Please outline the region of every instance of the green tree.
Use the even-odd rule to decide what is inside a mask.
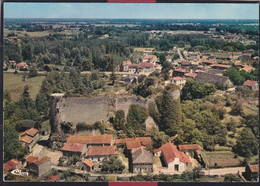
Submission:
[[[134,105],[134,104],[130,106],[127,118],[127,128],[130,128],[126,130],[134,131],[134,134],[137,136],[142,136],[144,134],[145,130],[145,120],[147,119],[148,115],[146,109],[138,105]],[[128,132],[129,134],[129,131]]]
[[[102,161],[102,167],[101,171],[107,173],[122,173],[125,168],[125,167],[122,163],[122,162],[118,157],[117,155],[112,155],[108,160],[107,158]]]
[[[160,130],[162,130],[166,132],[166,134],[171,136],[177,134],[180,126],[181,116],[181,110],[180,103],[180,99],[174,99],[171,94],[171,91],[164,90],[163,95],[156,98],[156,102],[158,110],[161,116],[160,121]]]
[[[238,138],[235,146],[233,147],[233,151],[239,155],[242,156],[246,157],[250,157],[257,154],[258,150],[258,145],[256,137],[255,137],[250,128],[245,127],[240,133],[239,137]]]
[[[195,81],[191,79],[188,79],[182,91],[182,97],[181,95],[182,100],[187,100],[200,99],[215,92],[216,90],[215,86],[213,84],[209,83],[202,83]]]
[[[46,95],[45,95],[41,93],[39,93],[38,95],[37,93],[35,104],[38,111],[38,112],[42,113],[46,115],[48,111],[48,109],[49,103],[48,103]]]
[[[125,112],[123,110],[119,110],[117,111],[116,111],[114,123],[114,126],[116,130],[123,130],[125,125]]]
[[[152,131],[148,134],[152,137],[153,145],[154,148],[158,148],[161,147],[161,146],[169,141],[169,136],[164,133],[163,131],[159,131],[156,129],[152,129]]]
[[[34,68],[30,69],[29,72],[28,77],[31,78],[38,76],[38,73],[36,69]]]
[[[19,138],[18,134],[15,130],[13,126],[6,120],[4,123],[4,134],[3,132],[4,140],[3,144],[4,146],[4,162],[5,162],[13,158],[20,159],[25,155],[25,149],[22,147],[20,141],[19,143]]]

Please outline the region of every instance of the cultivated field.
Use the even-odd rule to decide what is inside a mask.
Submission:
[[[215,151],[213,152],[205,152],[205,157],[210,165],[210,167],[229,167],[240,166],[240,162],[238,158],[234,158],[235,154],[233,152],[229,151]]]
[[[25,84],[29,86],[29,92],[32,99],[35,99],[37,94],[38,94],[43,80],[46,77],[44,76],[39,76],[32,78],[25,78],[25,81],[23,81],[23,75],[21,74],[4,73],[3,78],[4,91],[8,91],[10,93],[12,101],[13,100],[18,101],[20,97],[20,96],[23,92]]]

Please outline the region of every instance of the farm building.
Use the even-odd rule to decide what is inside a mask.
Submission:
[[[249,80],[245,81],[243,84],[243,86],[247,86],[248,87],[252,90],[254,91],[259,89],[259,85],[257,81]]]
[[[30,163],[29,164],[28,162],[26,167],[30,170],[34,172],[37,176],[41,176],[50,171],[51,169],[51,161],[49,157],[47,156],[45,156],[39,159],[38,158]]]
[[[187,155],[185,155],[185,153],[178,150],[176,146],[169,142],[163,145],[158,149],[155,149],[154,152],[155,156],[160,157],[160,156],[162,157],[165,164],[168,168],[168,170],[173,171],[184,172],[182,171],[190,170],[192,167],[191,161]]]
[[[30,151],[31,151],[31,149],[36,142],[37,142],[40,137],[39,132],[40,131],[34,128],[31,128],[22,133],[20,137],[20,141],[23,143],[21,144]]]
[[[65,143],[61,150],[62,151],[64,156],[70,157],[76,155],[76,156],[80,156],[84,154],[85,153],[87,149],[85,144],[75,143]]]

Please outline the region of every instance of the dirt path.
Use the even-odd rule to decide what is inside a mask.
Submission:
[[[231,168],[212,169],[204,170],[202,171],[206,174],[204,175],[221,175],[232,174],[236,174],[239,172],[237,171],[242,172],[246,171],[245,170],[245,167],[233,167]]]

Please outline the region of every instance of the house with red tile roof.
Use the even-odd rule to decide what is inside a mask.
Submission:
[[[243,86],[247,86],[248,87],[252,90],[255,91],[259,89],[259,85],[257,81],[250,80],[246,80],[243,84]]]
[[[245,180],[252,181],[257,181],[258,178],[259,180],[259,165],[252,165],[248,164],[245,168],[244,177],[247,179]]]
[[[232,67],[230,65],[218,64],[213,64],[215,65],[210,65],[213,69],[217,69],[224,70]]]
[[[49,176],[46,180],[45,178],[45,182],[59,182],[60,178],[60,175],[58,174],[57,175],[53,175]]]
[[[115,145],[121,146],[119,145],[124,145],[126,146],[128,150],[133,150],[131,149],[142,147],[140,146],[145,146],[152,145],[152,141],[151,137],[139,137],[135,138],[131,138],[117,139],[115,141]]]
[[[30,152],[31,150],[31,149],[35,143],[39,140],[40,136],[39,134],[39,130],[38,130],[34,128],[31,128],[27,130],[20,135],[20,141],[24,147],[28,149]]]
[[[155,65],[152,63],[148,62],[142,62],[140,68],[138,70],[139,73],[150,73],[154,71],[155,69],[154,70]]]
[[[143,62],[146,62],[151,63],[155,65],[156,63],[157,61],[158,63],[158,59],[157,56],[153,55],[145,55],[143,58]]]
[[[21,62],[17,64],[16,63],[16,68],[17,70],[26,69],[28,68],[28,66],[25,62]]]
[[[116,147],[114,146],[89,146],[87,152],[87,158],[93,162],[98,162],[102,161],[105,157],[108,157],[112,155],[116,155],[117,153]]]
[[[105,146],[111,146],[113,142],[113,135],[111,134],[102,134],[104,135],[88,136],[69,136],[66,142],[67,143],[76,143],[85,144],[86,146],[87,147],[92,145]]]
[[[65,143],[61,150],[63,152],[63,156],[65,156],[70,157],[74,155],[79,156],[83,155],[85,152],[86,154],[87,148],[85,144],[77,143]]]
[[[3,170],[5,171],[9,171],[20,168],[22,165],[21,161],[14,159],[12,159],[8,161],[3,164]]]
[[[124,72],[128,72],[129,70],[129,66],[133,64],[132,63],[130,60],[125,60],[127,61],[124,61],[122,65],[123,65],[123,70]]]
[[[83,163],[83,170],[87,171],[88,172],[89,172],[94,169],[93,165],[94,165],[92,161],[88,159],[85,159]]]
[[[179,152],[180,151],[186,153],[184,154],[191,156],[189,157],[194,157],[194,155],[197,151],[203,149],[197,144],[186,144],[184,145],[178,145]]]
[[[240,71],[245,70],[243,71],[249,72],[253,71],[255,68],[249,65],[244,65],[243,68],[240,69]]]
[[[176,76],[177,77],[170,78],[170,82],[175,84],[179,86],[181,89],[185,86],[186,82],[186,79],[184,77]]]
[[[154,152],[155,156],[161,156],[169,171],[173,171],[182,172],[188,170],[190,170],[192,167],[191,161],[187,155],[183,152],[179,151],[176,146],[169,142],[163,145],[158,149],[155,149]]]
[[[183,75],[190,72],[190,70],[189,69],[179,68],[175,69],[174,68],[172,76],[175,77],[179,76],[181,77],[185,76]]]
[[[187,73],[183,75],[187,78],[190,77],[188,78],[193,78],[194,79],[195,78],[197,74],[195,73]]]
[[[27,163],[26,169],[27,168],[33,172],[35,174],[40,177],[41,176],[45,174],[51,170],[51,159],[47,156],[43,156],[45,157],[38,158],[30,163]],[[31,158],[31,160],[33,159],[35,158]],[[28,156],[27,160],[29,158]]]

